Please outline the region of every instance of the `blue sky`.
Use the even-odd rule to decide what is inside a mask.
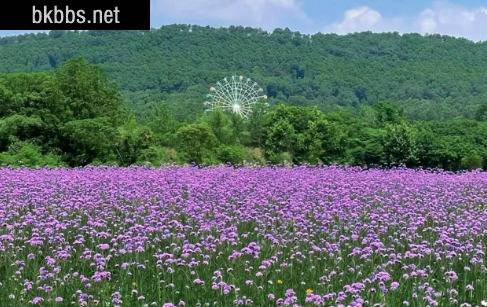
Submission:
[[[374,32],[395,31],[402,33],[416,32],[421,33],[437,33],[463,37],[476,41],[487,40],[487,2],[483,0],[455,0],[447,1],[413,0],[402,1],[394,0],[150,0],[150,21],[151,27],[159,28],[162,24],[185,23],[216,26],[240,25],[258,27],[271,31],[277,27],[300,31],[304,33],[329,32],[341,34],[369,30]],[[0,30],[0,36],[34,31]]]

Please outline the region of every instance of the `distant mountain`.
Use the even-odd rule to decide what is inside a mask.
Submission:
[[[140,113],[149,103],[164,100],[168,102],[177,118],[190,120],[202,114],[204,95],[216,81],[234,74],[250,77],[261,85],[273,104],[280,101],[290,105],[315,105],[324,111],[355,107],[361,104],[373,104],[378,101],[389,101],[401,106],[411,119],[442,119],[460,117],[473,118],[480,103],[487,101],[487,44],[449,36],[388,33],[378,34],[367,32],[341,36],[333,34],[306,35],[286,29],[276,29],[271,33],[258,29],[245,27],[214,28],[192,25],[171,25],[146,31],[57,31],[0,38],[0,73],[43,71],[52,69],[73,56],[82,56],[90,62],[99,64],[118,85],[124,94],[125,100]]]

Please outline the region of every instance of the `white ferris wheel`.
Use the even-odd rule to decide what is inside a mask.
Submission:
[[[205,112],[211,111],[217,108],[220,108],[225,111],[230,111],[241,116],[246,118],[252,111],[252,107],[261,99],[267,99],[267,95],[264,95],[263,89],[255,82],[249,78],[245,78],[242,76],[233,76],[230,78],[225,78],[210,88],[210,92],[206,96],[207,100],[203,104],[209,108]]]

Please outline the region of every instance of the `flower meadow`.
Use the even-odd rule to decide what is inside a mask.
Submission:
[[[482,172],[454,173],[404,169],[383,170],[333,166],[312,168],[307,166],[278,168],[249,166],[238,168],[223,166],[206,168],[166,166],[159,169],[145,168],[92,167],[73,169],[0,169],[0,306],[237,306],[419,306],[487,306],[487,270],[484,264],[487,239],[487,174]]]

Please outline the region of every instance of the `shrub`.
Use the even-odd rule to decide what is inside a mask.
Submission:
[[[217,148],[217,156],[220,161],[224,163],[240,164],[243,160],[243,152],[241,147],[240,146],[228,145],[222,145]]]
[[[159,167],[163,162],[164,160],[164,153],[163,149],[155,146],[150,146],[149,148],[141,150],[140,154],[137,158],[137,164],[141,164],[146,165],[148,161],[151,165]]]
[[[0,154],[0,164],[4,165],[8,165],[14,167],[41,167],[48,166],[53,167],[66,166],[66,164],[61,161],[60,157],[54,154],[50,153],[46,155],[41,155],[39,147],[32,144],[24,143],[20,149],[16,150],[15,154],[8,152],[4,152]]]
[[[265,165],[266,161],[265,156],[262,149],[258,148],[246,147],[243,152],[243,156],[245,161],[251,162],[253,163],[257,163],[261,165]]]
[[[471,151],[468,155],[464,156],[461,161],[461,168],[466,169],[470,170],[482,168],[483,162],[483,158],[475,151]]]

